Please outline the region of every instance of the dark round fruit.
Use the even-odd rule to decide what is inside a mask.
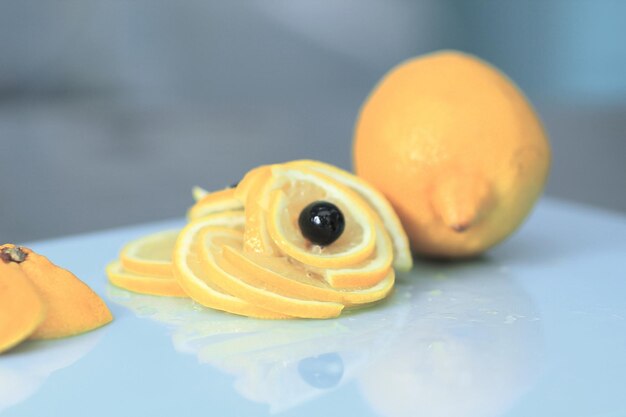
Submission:
[[[342,213],[337,206],[329,202],[323,201],[316,201],[305,207],[300,214],[298,222],[301,231],[304,237],[314,244],[324,246],[329,245],[338,239],[341,235],[345,227],[345,221]]]

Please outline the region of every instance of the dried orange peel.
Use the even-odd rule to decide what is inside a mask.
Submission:
[[[34,286],[27,277],[18,264],[19,259],[14,259],[7,251],[1,253],[0,266],[0,353],[10,349],[29,337],[45,319],[45,304]]]
[[[188,212],[189,223],[173,238],[165,232],[148,236],[127,244],[121,254],[121,261],[110,264],[107,270],[110,282],[129,290],[154,295],[179,295],[178,290],[204,306],[236,314],[259,318],[330,318],[338,316],[347,308],[372,304],[385,298],[393,291],[396,269],[405,271],[413,267],[407,237],[395,212],[386,199],[366,182],[343,170],[321,162],[302,160],[279,164],[262,166],[249,171],[235,187],[210,193],[199,189],[193,191],[197,201]]]

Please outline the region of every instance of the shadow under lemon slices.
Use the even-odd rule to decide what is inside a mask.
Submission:
[[[339,318],[328,320],[255,320],[207,309],[187,299],[143,295],[108,286],[110,300],[127,307],[139,316],[165,323],[172,329],[172,340],[177,351],[195,355],[200,361],[235,377],[234,389],[245,399],[269,405],[271,415],[288,410],[353,381],[357,383],[364,399],[377,414],[392,417],[421,415],[438,416],[495,416],[507,410],[530,387],[538,372],[542,346],[540,322],[530,298],[516,282],[492,263],[478,262],[467,264],[438,264],[418,263],[411,273],[399,276],[395,292],[387,301],[371,307],[347,312]]]

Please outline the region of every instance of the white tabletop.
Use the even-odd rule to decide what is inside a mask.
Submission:
[[[251,416],[453,416],[614,417],[626,415],[626,216],[544,198],[519,232],[480,260],[453,264],[417,262],[413,272],[400,277],[395,294],[385,303],[331,320],[260,321],[207,310],[187,300],[136,295],[107,285],[103,267],[115,257],[124,242],[153,231],[183,225],[183,219],[33,243],[29,246],[76,273],[106,300],[116,320],[104,328],[78,337],[48,342],[29,342],[0,357],[0,415],[5,416]]]

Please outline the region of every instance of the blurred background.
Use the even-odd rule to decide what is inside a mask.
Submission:
[[[626,27],[626,0],[469,1],[465,0],[230,0],[226,1],[106,0],[3,0],[0,7],[0,241],[20,242],[182,216],[191,203],[190,187],[220,188],[237,181],[252,166],[298,158],[315,158],[350,169],[352,129],[360,105],[379,78],[393,65],[410,57],[445,47],[474,53],[503,69],[527,93],[546,125],[553,149],[553,165],[547,195],[626,212]]]

